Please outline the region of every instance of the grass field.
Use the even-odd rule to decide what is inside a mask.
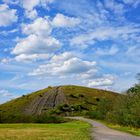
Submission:
[[[113,128],[111,129],[115,129],[121,131],[130,133],[137,136],[140,136],[140,128],[136,128],[127,126],[122,126],[115,124],[117,125],[106,123],[108,127]]]
[[[0,124],[0,140],[90,140],[89,132],[90,126],[90,125],[84,122],[78,121],[73,121],[71,122],[59,124]]]

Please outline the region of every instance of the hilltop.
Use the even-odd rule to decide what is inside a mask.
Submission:
[[[69,86],[64,86],[50,87],[31,93],[10,101],[1,105],[0,106],[0,113],[5,115],[10,114],[19,114],[36,115],[40,115],[44,113],[47,113],[51,111],[56,114],[66,115],[77,114],[81,114],[86,112],[95,108],[98,103],[99,102],[104,99],[112,99],[110,100],[116,99],[114,98],[120,94],[114,92],[85,87],[80,86],[68,85]]]

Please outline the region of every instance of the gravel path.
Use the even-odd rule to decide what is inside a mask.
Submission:
[[[91,135],[94,140],[140,140],[140,137],[134,136],[130,134],[123,132],[122,132],[108,128],[108,127],[101,123],[100,122],[89,119],[88,119],[81,117],[70,117],[73,119],[81,120],[87,122],[93,126],[91,131]]]

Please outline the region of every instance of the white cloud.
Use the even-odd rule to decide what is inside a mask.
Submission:
[[[127,51],[126,50],[126,54],[129,58],[130,56],[135,58],[137,57],[140,57],[140,49],[139,45],[137,46],[135,46],[129,47]]]
[[[29,11],[31,10],[40,3],[40,0],[22,0],[22,2],[23,8],[24,8]]]
[[[10,9],[8,5],[4,4],[1,4],[0,7],[0,26],[6,26],[10,25],[18,20],[18,18],[16,14],[16,10],[14,9]]]
[[[96,66],[94,65],[97,64],[93,61],[94,62],[84,61],[80,59],[75,57],[76,58],[72,58],[66,61],[64,61],[62,66],[60,67],[59,65],[58,67],[56,66],[54,70],[55,70],[54,72],[59,74],[61,73],[65,73],[63,74],[67,73],[65,74],[70,73],[82,73],[87,71]]]
[[[22,31],[25,35],[29,35],[25,38],[21,39],[18,40],[16,45],[12,52],[12,53],[16,55],[15,60],[20,61],[29,61],[43,59],[47,59],[50,54],[52,54],[56,51],[61,48],[62,44],[60,41],[55,38],[51,36],[52,28],[50,24],[50,21],[46,18],[38,18],[35,20],[30,24],[23,24],[22,27]]]
[[[52,28],[49,22],[46,18],[40,18],[42,17],[38,18],[33,22],[30,24],[23,24],[22,27],[22,32],[27,35],[34,34],[38,35],[39,36],[47,36],[51,33],[52,29]]]
[[[52,61],[56,63],[59,62],[60,63],[64,61],[68,60],[73,57],[75,56],[71,53],[69,52],[65,52],[59,55],[55,55],[52,57]]]
[[[26,61],[33,60],[46,59],[48,55],[48,53],[51,54],[61,48],[62,44],[60,41],[53,37],[51,35],[53,28],[55,28],[54,25],[51,24],[51,22],[48,17],[42,18],[41,17],[36,19],[31,23],[29,24],[24,24],[20,27],[22,27],[22,33],[29,36],[25,37],[27,38],[20,39],[18,40],[16,45],[12,52],[12,53],[16,55],[15,60],[20,61]],[[62,15],[60,16],[64,18],[62,22],[64,22],[62,26],[64,27],[68,26],[66,27],[74,26],[74,24],[77,24],[77,19],[64,16],[65,15]],[[44,54],[46,54],[45,58],[44,55]],[[55,19],[57,16],[54,18]]]
[[[140,65],[139,67],[138,63],[136,63],[129,61],[130,59],[128,61],[124,60],[125,61],[121,60],[123,61],[117,61],[112,59],[112,61],[108,61],[102,60],[101,59],[100,64],[102,67],[106,67],[112,69],[113,70],[114,68],[116,72],[117,71],[121,72],[119,71],[123,72],[130,71],[135,75],[137,73],[139,73]],[[124,53],[123,58],[126,57]]]
[[[25,16],[28,18],[33,20],[34,19],[38,17],[38,14],[36,10],[35,9],[30,11],[25,11]]]
[[[25,16],[28,18],[33,19],[37,18],[38,13],[37,12],[35,8],[38,6],[41,7],[39,6],[47,7],[48,9],[48,4],[52,3],[55,1],[53,0],[24,0],[20,1],[20,2],[22,6],[25,10]]]
[[[8,90],[2,89],[0,91],[0,95],[5,97],[9,97],[13,96]]]
[[[59,75],[57,76],[63,75],[61,76],[66,75],[79,75],[81,73],[86,73],[92,69],[95,69],[96,63],[95,61],[85,61],[79,58],[75,57],[74,58],[71,54],[67,53],[62,53],[64,54],[61,54],[57,56],[55,55],[51,60],[49,63],[42,65],[41,65],[36,69],[34,71],[30,73],[30,75],[34,75],[35,76],[47,74],[52,75]],[[58,61],[57,59],[58,57]]]
[[[13,50],[12,53],[17,55],[24,54],[37,54],[35,53],[39,54],[50,53],[56,50],[60,49],[61,45],[61,43],[59,41],[52,37],[45,38],[37,36],[33,34],[24,39],[19,41],[16,46]]]
[[[0,31],[0,34],[5,36],[10,34],[18,32],[18,29],[11,29],[13,30],[4,31]]]
[[[36,61],[40,59],[48,59],[49,57],[49,55],[47,54],[19,54],[21,55],[17,55],[15,58],[15,60],[20,62],[20,61],[24,62],[23,61],[25,62]]]
[[[0,60],[0,63],[3,64],[11,62],[13,60],[10,58],[4,58]]]
[[[131,5],[136,8],[140,3],[140,0],[123,0],[124,3],[127,4]]]
[[[85,80],[87,84],[87,82],[86,80],[88,80],[94,78],[95,78],[96,74],[98,71],[96,67],[95,68],[88,71],[84,73],[78,74],[77,77],[78,78],[82,80]]]
[[[119,48],[118,48],[114,45],[109,48],[104,48],[106,49],[102,48],[104,49],[100,48],[97,48],[95,52],[95,54],[101,56],[110,55],[114,55],[118,53],[119,52]]]
[[[21,2],[24,9],[28,10],[29,11],[33,10],[36,6],[47,6],[49,4],[54,2],[54,0],[22,0],[22,2]]]
[[[88,81],[88,86],[91,87],[96,87],[105,86],[109,86],[113,85],[114,81],[114,77],[111,75],[104,75],[103,77],[91,80]]]
[[[118,3],[114,0],[105,0],[104,3],[105,3],[105,7],[112,11],[116,14],[120,16],[123,16],[124,12],[124,5],[120,3]]]
[[[82,34],[73,38],[70,40],[70,44],[73,46],[87,46],[92,43],[93,45],[96,41],[113,40],[118,39],[122,40],[126,40],[125,41],[130,39],[133,40],[137,40],[137,37],[136,39],[135,34],[139,33],[139,27],[135,26],[137,27],[133,26],[129,25],[130,26],[114,27],[102,27],[95,29],[95,30],[88,33]]]
[[[16,95],[12,93],[5,89],[0,89],[0,104],[5,102],[6,99],[6,101],[9,100],[19,97],[19,96]]]
[[[9,4],[18,4],[19,2],[19,0],[3,0],[4,3]]]
[[[80,22],[81,21],[77,18],[65,16],[65,15],[58,13],[54,18],[52,22],[52,25],[56,27],[71,27],[79,24]]]

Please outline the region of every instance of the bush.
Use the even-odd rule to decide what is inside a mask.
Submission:
[[[68,95],[72,98],[78,98],[76,95],[72,94]]]
[[[30,115],[20,114],[10,114],[2,115],[1,113],[0,119],[0,123],[33,123],[34,121],[34,117]]]
[[[86,97],[82,94],[78,94],[78,97],[82,97],[80,98]]]
[[[10,114],[4,115],[0,114],[0,123],[62,123],[67,121],[67,120],[61,117],[55,116],[57,115],[48,114],[44,114],[36,116],[27,115],[23,114]]]
[[[102,115],[101,112],[100,112],[96,110],[92,111],[88,111],[86,114],[87,117],[94,119],[102,119]]]
[[[123,95],[118,97],[116,101],[114,102],[113,109],[107,113],[106,118],[106,120],[110,122],[115,123],[126,126],[139,127],[140,127],[140,108],[139,110],[140,104],[140,85],[138,84],[133,87],[127,90],[127,93]]]
[[[60,117],[53,115],[43,114],[38,116],[37,116],[35,120],[35,123],[62,123],[66,122],[66,119],[65,119],[61,117]]]

